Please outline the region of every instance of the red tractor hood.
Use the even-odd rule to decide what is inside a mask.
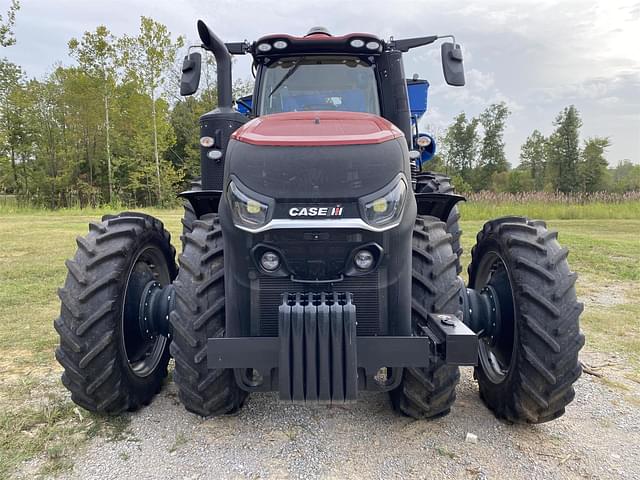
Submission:
[[[232,138],[238,141],[255,145],[282,146],[312,146],[376,144],[403,137],[402,131],[385,119],[376,115],[364,113],[333,111],[311,111],[307,112],[291,112],[263,116],[252,120],[241,127],[233,133]]]

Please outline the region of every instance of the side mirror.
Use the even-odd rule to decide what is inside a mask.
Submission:
[[[182,69],[182,74],[180,86],[180,94],[183,96],[193,95],[198,89],[201,73],[201,54],[198,52],[194,52],[184,57]]]
[[[465,86],[465,81],[462,51],[460,45],[449,42],[442,43],[441,49],[442,63],[444,76],[447,83],[452,86]]]

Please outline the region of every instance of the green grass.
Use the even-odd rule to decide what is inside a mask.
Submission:
[[[87,221],[101,217],[105,210],[28,211],[17,209],[11,213],[0,205],[0,353],[0,478],[7,477],[25,460],[37,457],[40,474],[52,474],[69,467],[74,452],[90,437],[97,434],[120,436],[126,431],[129,416],[110,419],[90,414],[74,405],[59,380],[61,369],[54,359],[57,336],[53,328],[53,321],[60,311],[56,290],[63,284],[66,273],[64,260],[73,256],[76,246],[73,238],[87,233]],[[560,231],[560,241],[571,249],[570,261],[572,268],[579,273],[578,290],[581,295],[603,288],[611,288],[625,291],[625,301],[611,306],[588,307],[582,319],[589,347],[625,354],[635,367],[634,375],[640,376],[640,296],[635,293],[640,286],[640,215],[622,221],[592,205],[572,207],[586,210],[576,214],[578,219],[562,220],[562,206],[547,205],[526,210],[512,209],[516,213],[549,218],[549,226]],[[464,265],[468,265],[470,249],[485,218],[507,214],[506,207],[483,205],[463,205],[463,245],[465,250]],[[173,235],[175,245],[179,245],[181,209],[167,210],[146,210],[162,219]],[[176,449],[182,443],[176,438]],[[600,215],[599,219],[583,219]]]
[[[461,212],[466,220],[481,220],[511,215],[518,215],[549,219],[640,219],[640,200],[630,200],[615,202],[589,201],[583,204],[574,202],[568,203],[554,201],[526,200],[525,196],[522,201],[508,201],[472,200],[460,203]],[[55,210],[47,210],[37,207],[18,205],[13,197],[3,201],[0,195],[0,215],[29,214],[48,217],[89,217],[96,218],[108,211],[122,211],[127,210],[127,206],[119,206],[81,209],[77,208],[71,208]],[[151,208],[142,210],[162,216],[165,212],[179,212],[179,209],[164,209]]]
[[[548,220],[548,227],[559,231],[559,242],[570,249],[569,261],[571,268],[579,274],[576,286],[579,297],[595,294],[603,295],[605,301],[615,293],[617,300],[611,301],[611,305],[601,304],[587,304],[581,319],[581,325],[587,337],[587,347],[606,352],[619,352],[625,355],[633,371],[640,376],[640,281],[640,218],[626,220],[608,219],[578,220]],[[463,221],[461,225],[463,230],[462,244],[464,249],[463,262],[465,267],[469,265],[471,248],[475,242],[475,235],[481,229],[484,222],[478,221]],[[529,218],[540,218],[531,214]],[[466,276],[466,269],[462,276]]]
[[[38,457],[43,460],[40,473],[54,473],[69,466],[71,454],[84,439],[99,432],[118,432],[124,419],[110,419],[93,415],[75,407],[59,381],[60,368],[53,357],[58,338],[53,326],[53,321],[60,311],[56,290],[64,283],[66,272],[64,260],[73,256],[76,246],[73,238],[87,233],[87,222],[108,212],[103,211],[74,211],[1,214],[0,219],[0,237],[2,244],[0,251],[0,378],[0,479],[7,477],[19,463],[29,458]],[[179,232],[181,210],[161,211],[149,211],[161,217],[172,231]],[[82,421],[76,411],[81,411]]]
[[[569,263],[578,273],[603,280],[640,281],[640,217],[635,219],[621,220],[604,219],[582,220],[547,220],[548,228],[559,231],[559,241],[570,250]],[[475,241],[475,235],[481,229],[484,222],[480,221],[468,221],[462,212],[463,220],[461,224],[464,232],[462,242],[466,254],[464,258],[467,264],[470,260],[469,253]],[[530,215],[529,218],[544,218],[540,216]]]
[[[480,202],[463,202],[460,208],[464,219],[471,220],[481,220],[511,215],[521,215],[533,218],[560,219],[568,220],[573,219],[640,219],[640,201],[627,201],[619,203],[592,202],[584,205],[566,203],[533,201],[525,203],[515,202],[502,203],[498,202],[478,201]]]

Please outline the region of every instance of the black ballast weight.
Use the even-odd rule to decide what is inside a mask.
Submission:
[[[279,358],[279,385],[280,399],[298,402],[311,401],[326,402],[355,401],[357,396],[357,353],[356,330],[356,309],[351,294],[284,294],[282,303],[279,308],[280,353]]]
[[[279,337],[243,337],[209,338],[208,343],[208,368],[254,369],[259,372],[264,384],[277,383],[281,400],[297,403],[309,402],[328,403],[356,401],[359,383],[367,376],[384,367],[429,367],[433,355],[439,355],[446,363],[458,365],[476,365],[478,342],[477,335],[454,315],[430,315],[427,324],[421,326],[423,336],[356,336],[356,307],[353,303],[351,293],[284,293],[279,310]],[[251,390],[257,386],[241,382],[241,387]],[[360,369],[365,375],[357,375]]]

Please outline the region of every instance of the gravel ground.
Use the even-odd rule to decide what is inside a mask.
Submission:
[[[554,422],[533,426],[509,425],[497,420],[480,402],[470,368],[463,369],[456,403],[450,415],[433,421],[416,421],[393,414],[386,394],[364,393],[355,405],[340,407],[310,407],[279,404],[275,394],[254,394],[239,415],[225,418],[203,419],[185,411],[178,400],[175,385],[169,384],[150,406],[132,415],[130,429],[122,440],[95,439],[77,458],[74,469],[63,477],[67,479],[175,479],[278,478],[308,479],[323,478],[436,478],[486,479],[613,478],[640,479],[640,385],[625,378],[615,358],[593,353],[583,355],[583,360],[592,365],[606,365],[598,370],[608,381],[584,374],[577,384],[577,396],[564,417]],[[477,444],[464,442],[468,431],[478,436]]]

